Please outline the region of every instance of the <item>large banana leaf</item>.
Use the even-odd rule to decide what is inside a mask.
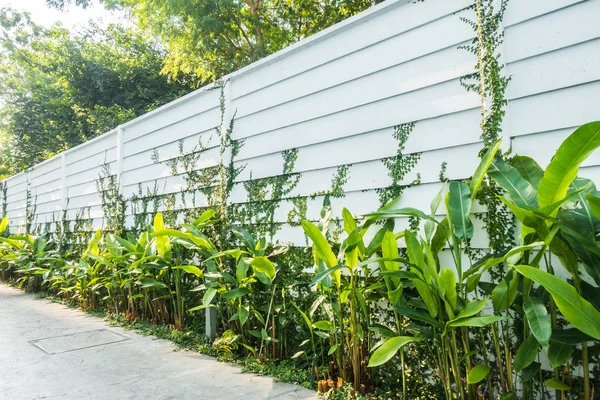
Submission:
[[[574,287],[555,276],[534,267],[520,265],[514,267],[519,273],[544,287],[550,294],[553,298],[557,306],[567,321],[571,323],[574,327],[594,338],[600,341],[600,312],[593,305],[578,294]]]
[[[576,177],[581,163],[595,150],[600,146],[600,121],[596,121],[581,126],[566,139],[560,146],[546,170],[540,183],[538,194],[539,203],[541,207],[548,206],[561,200],[566,196],[569,186]],[[556,215],[557,210],[552,214]]]
[[[544,172],[539,165],[535,160],[529,157],[525,156],[516,156],[511,159],[511,166],[517,169],[520,175],[531,184],[536,191],[537,191]]]
[[[527,318],[527,322],[534,337],[536,338],[537,342],[543,346],[547,346],[550,340],[552,333],[551,320],[546,308],[540,298],[531,296],[527,296],[523,301],[523,309]]]
[[[538,201],[536,191],[532,184],[522,177],[518,170],[507,163],[502,158],[496,157],[487,173],[501,188],[505,190],[514,204],[521,208],[527,209],[530,208],[538,208]]]
[[[369,362],[368,367],[375,367],[383,364],[390,360],[398,351],[402,347],[407,344],[413,342],[418,342],[423,340],[423,338],[418,337],[400,336],[396,336],[398,337],[393,337],[387,340],[384,344],[377,348],[370,358]]]
[[[464,182],[460,182],[452,181],[449,186],[449,191],[446,200],[450,221],[454,228],[455,235],[463,241],[470,240],[473,236],[474,232],[474,228],[470,217],[470,213],[472,201],[470,189]]]

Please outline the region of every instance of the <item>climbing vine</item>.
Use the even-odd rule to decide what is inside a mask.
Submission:
[[[501,62],[499,50],[505,36],[501,25],[509,0],[501,0],[497,10],[494,6],[494,0],[476,0],[474,7],[476,15],[475,21],[464,18],[461,19],[471,26],[476,33],[476,37],[470,45],[460,47],[477,55],[476,72],[462,78],[461,83],[467,90],[477,93],[481,99],[481,137],[483,144],[480,156],[501,137],[503,119],[505,115],[505,108],[508,103],[504,94],[511,78],[503,75],[504,66]],[[484,182],[477,196],[478,201],[486,207],[486,213],[475,215],[482,220],[488,236],[490,250],[494,252],[504,250],[515,245],[515,223],[514,216],[498,198],[502,190],[492,182]]]
[[[422,153],[404,154],[406,143],[415,126],[415,122],[412,122],[394,127],[393,137],[397,140],[398,144],[395,156],[389,157],[382,160],[383,163],[388,170],[388,175],[393,182],[388,187],[376,189],[376,191],[379,196],[380,205],[382,206],[402,194],[405,189],[419,183],[419,174],[416,181],[409,184],[402,184],[403,180],[414,168],[420,159]]]
[[[96,181],[96,187],[101,199],[101,207],[104,217],[104,229],[118,235],[123,232],[125,224],[125,215],[127,204],[124,198],[119,191],[118,177],[112,173],[109,163],[104,163],[101,172]]]

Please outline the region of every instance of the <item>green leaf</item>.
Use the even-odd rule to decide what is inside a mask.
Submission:
[[[575,328],[569,328],[567,329],[557,329],[552,331],[551,342],[560,343],[570,345],[575,345],[587,342],[593,341],[594,339]]]
[[[581,126],[566,139],[561,145],[552,159],[546,170],[540,183],[538,194],[540,207],[544,207],[550,205],[559,201],[566,196],[569,186],[576,177],[581,163],[596,149],[600,146],[600,121],[596,121]]]
[[[517,398],[515,392],[506,392],[501,395],[499,400],[516,400]]]
[[[383,208],[375,212],[366,214],[365,213],[364,217],[373,218],[375,219],[385,217],[385,218],[403,216],[409,216],[416,217],[422,219],[431,221],[435,223],[439,223],[436,219],[431,216],[426,214],[422,211],[411,207],[405,207],[407,208],[393,209],[385,209]]]
[[[223,298],[228,299],[233,299],[244,296],[245,295],[251,293],[251,290],[245,287],[242,287],[234,289],[228,291],[223,294]]]
[[[208,307],[211,303],[217,292],[218,291],[214,288],[208,288],[205,293],[203,297],[203,305],[204,307]]]
[[[201,271],[199,267],[190,265],[182,265],[178,266],[173,266],[172,269],[178,270],[182,270],[186,272],[194,275],[198,277],[202,277],[203,276],[203,272]]]
[[[436,255],[446,246],[451,235],[451,231],[448,218],[445,218],[438,224],[432,239],[431,242],[431,250],[434,255]]]
[[[332,354],[338,349],[339,345],[337,344],[336,344],[332,346],[331,347],[328,352],[328,356],[330,356]]]
[[[489,148],[482,158],[480,163],[477,168],[471,180],[470,186],[471,197],[473,201],[485,176],[501,145],[502,139],[500,138]]]
[[[529,366],[525,367],[521,372],[521,378],[523,382],[526,382],[530,380],[536,375],[537,375],[542,365],[538,362],[532,362]]]
[[[519,281],[519,275],[510,271],[497,285],[492,292],[492,302],[497,313],[500,313],[509,309],[514,302],[516,298]]]
[[[391,259],[388,261],[384,261],[384,271],[388,272],[399,271],[400,267],[399,262],[395,261],[390,261],[393,259],[397,259],[399,256],[398,246],[397,242],[396,237],[393,232],[387,231],[384,236],[381,244],[382,248],[382,254],[384,258]],[[393,286],[388,285],[388,290],[394,291],[400,285],[401,279],[396,277],[392,277],[388,279],[392,281],[385,283],[389,283],[393,282]],[[384,279],[388,280],[387,276],[384,275]]]
[[[357,225],[355,220],[350,211],[345,208],[343,208],[342,213],[342,215],[344,223],[344,229],[347,234],[350,234],[357,229]]]
[[[471,317],[456,319],[447,322],[447,327],[483,327],[507,318],[493,315],[487,315],[485,316],[475,317]]]
[[[314,327],[321,330],[326,331],[330,331],[334,329],[333,323],[329,321],[323,320],[324,321],[319,321],[314,323]]]
[[[491,370],[489,366],[485,365],[478,365],[474,367],[468,372],[467,379],[468,384],[475,384],[480,382],[486,378],[489,374]]]
[[[588,192],[587,197],[588,201],[590,205],[590,210],[592,214],[596,219],[596,220],[600,221],[600,198]],[[2,229],[0,229],[0,234],[2,231]]]
[[[249,315],[249,306],[239,305],[238,308],[238,312],[240,324],[240,326],[242,326],[247,322]]]
[[[574,327],[600,341],[600,312],[593,307],[593,305],[579,295],[573,286],[548,273],[532,267],[520,265],[514,267],[518,272],[528,278],[542,286],[551,294],[557,306],[567,321],[571,323]]]
[[[489,297],[481,300],[475,300],[468,302],[462,310],[457,315],[456,319],[460,319],[473,316],[477,314],[482,311],[489,302]]]
[[[528,181],[523,178],[516,168],[514,168],[507,163],[502,158],[497,157],[493,162],[487,174],[501,187],[505,190],[510,198],[518,207],[526,209],[529,208],[538,208],[538,204],[537,193],[534,187]]]
[[[434,318],[432,318],[430,314],[423,312],[411,309],[412,308],[397,306],[396,311],[401,315],[406,316],[412,319],[424,322],[430,325],[441,329],[443,327],[439,321]]]
[[[332,268],[327,268],[316,274],[311,283],[311,285],[314,285],[321,281],[327,277],[331,274],[345,267],[346,266],[340,265],[338,265]]]
[[[449,186],[449,191],[446,198],[447,207],[450,221],[454,228],[454,232],[458,238],[464,241],[470,240],[473,236],[474,232],[474,228],[470,216],[471,205],[472,203],[470,189],[464,182],[460,182],[452,181]]]
[[[424,339],[416,337],[398,336],[388,339],[384,344],[377,348],[370,358],[369,362],[368,367],[375,367],[384,364],[388,361],[397,353],[400,348],[409,343],[414,342],[418,342]]]
[[[514,370],[517,372],[521,371],[535,361],[539,351],[539,345],[536,340],[534,336],[528,336],[523,342],[518,349],[514,359]]]
[[[441,296],[448,304],[453,312],[456,308],[457,304],[456,277],[454,271],[448,268],[444,268],[440,273],[440,286]]]
[[[571,359],[573,351],[573,347],[574,346],[556,342],[552,342],[549,346],[547,352],[548,359],[552,368],[567,364]]]
[[[482,273],[494,266],[502,263],[508,260],[513,262],[512,258],[523,253],[534,249],[543,246],[545,242],[535,242],[530,244],[522,246],[518,246],[511,249],[507,252],[500,256],[495,257],[491,257],[485,258],[478,262],[472,267],[463,274],[463,279],[475,273],[480,272]]]
[[[156,247],[158,255],[168,260],[172,259],[171,258],[171,244],[168,236],[156,236],[155,239]],[[165,229],[163,218],[161,213],[157,213],[154,219],[154,230],[159,231]]]
[[[165,284],[154,279],[148,278],[141,278],[140,281],[142,288],[146,289],[153,288],[168,288]]]
[[[319,228],[312,223],[307,220],[302,221],[302,226],[304,230],[308,237],[312,240],[315,251],[318,257],[324,261],[330,269],[331,268],[337,265],[337,260],[329,244],[326,239],[323,235]]]
[[[544,172],[536,161],[529,157],[516,155],[511,160],[511,165],[516,168],[520,175],[531,184],[536,191],[537,191]]]
[[[546,386],[552,389],[563,391],[570,390],[570,386],[556,379],[549,379],[544,382],[545,386]]]
[[[250,263],[255,272],[263,273],[271,280],[275,279],[276,271],[275,267],[269,259],[263,256],[259,256],[254,258]]]
[[[537,342],[543,346],[547,346],[552,335],[552,330],[550,317],[542,300],[538,297],[528,296],[523,301],[523,307],[527,320],[530,329]]]

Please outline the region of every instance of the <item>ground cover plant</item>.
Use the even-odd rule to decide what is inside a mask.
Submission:
[[[87,310],[109,312],[112,319],[150,329],[183,344],[187,343],[229,360],[245,358],[247,370],[271,373],[290,380],[301,370],[309,384],[329,397],[377,395],[407,399],[421,398],[476,399],[542,398],[555,390],[558,398],[594,398],[597,390],[596,369],[600,336],[599,266],[600,197],[592,181],[577,177],[579,166],[600,144],[600,121],[578,127],[563,143],[544,172],[532,158],[517,156],[509,158],[499,153],[500,141],[491,144],[470,180],[448,182],[432,201],[429,210],[396,207],[397,198],[373,213],[357,216],[343,208],[343,234],[334,239],[331,204],[326,195],[319,221],[301,221],[310,245],[307,251],[274,244],[234,224],[227,226],[227,247],[221,249],[211,234],[224,228],[217,209],[205,210],[198,218],[178,226],[167,226],[160,212],[139,234],[97,231],[82,251],[62,251],[53,235],[8,235],[9,221],[5,216],[0,225],[0,260],[2,279],[33,292],[41,291]],[[494,182],[500,189],[499,198],[520,222],[514,247],[476,257],[469,244],[477,233],[472,222],[473,208],[482,187]],[[218,309],[219,336],[209,345],[196,340],[205,309]],[[292,280],[286,278],[290,271],[300,271]]]

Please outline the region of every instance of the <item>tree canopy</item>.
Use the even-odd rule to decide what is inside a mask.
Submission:
[[[104,29],[90,23],[82,32],[74,34],[59,26],[45,29],[35,25],[27,14],[4,8],[0,10],[0,31],[2,42],[0,57],[0,100],[1,104],[0,135],[1,148],[0,175],[10,174],[29,167],[66,149],[77,145],[114,128],[120,124],[183,95],[192,89],[184,83],[170,81],[160,73],[165,61],[165,52],[158,43],[136,29],[129,29],[114,25]]]
[[[101,0],[106,7],[126,9],[134,16],[139,27],[156,35],[166,46],[168,53],[162,72],[173,79],[194,76],[197,87],[243,67],[267,55],[271,54],[364,10],[381,0],[174,0]],[[73,2],[84,7],[90,4],[90,0],[47,0],[48,4],[60,9]]]

